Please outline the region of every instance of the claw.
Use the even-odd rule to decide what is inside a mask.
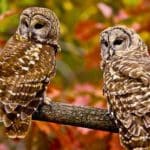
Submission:
[[[50,105],[51,100],[52,101],[50,97],[45,96],[44,101],[45,104]]]

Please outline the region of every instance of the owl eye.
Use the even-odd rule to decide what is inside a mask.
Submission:
[[[40,29],[44,27],[44,24],[38,23],[36,23],[34,27],[36,29]]]
[[[27,21],[23,20],[22,23],[25,27],[28,27],[28,25]]]
[[[108,47],[108,42],[104,40],[102,42],[100,42],[106,46],[104,47]]]
[[[114,45],[121,45],[123,41],[123,39],[116,39],[113,44]]]

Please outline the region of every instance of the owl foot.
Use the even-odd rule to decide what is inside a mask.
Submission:
[[[45,96],[44,100],[44,104],[49,105],[50,105],[51,101],[52,101],[50,97]]]

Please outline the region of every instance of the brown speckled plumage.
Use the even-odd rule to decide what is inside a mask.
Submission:
[[[58,47],[59,47],[57,42],[59,35],[59,22],[55,14],[49,9],[43,8],[31,7],[33,8],[26,8],[21,15],[20,23],[18,28],[16,32],[9,40],[6,44],[4,48],[0,52],[0,117],[6,127],[6,131],[7,135],[11,138],[24,138],[30,126],[32,113],[37,110],[40,103],[44,101],[45,88],[55,73],[55,57]]]
[[[147,48],[144,43],[141,39],[135,32],[130,29],[126,27],[120,26],[114,26],[116,27],[109,28],[103,31],[101,35],[101,52],[103,60],[102,66],[104,73],[104,93],[107,98],[109,110],[112,117],[115,121],[119,129],[119,133],[121,141],[124,147],[129,150],[150,150],[150,57]]]

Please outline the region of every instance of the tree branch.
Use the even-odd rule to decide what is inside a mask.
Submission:
[[[89,128],[99,130],[101,130],[113,132],[118,132],[118,129],[115,124],[111,119],[108,114],[108,111],[104,109],[103,109],[88,107],[75,106],[67,104],[56,102],[50,102],[50,105],[45,105],[45,104],[39,107],[39,110],[33,114],[33,119],[36,120],[51,122],[62,124],[75,126]]]

